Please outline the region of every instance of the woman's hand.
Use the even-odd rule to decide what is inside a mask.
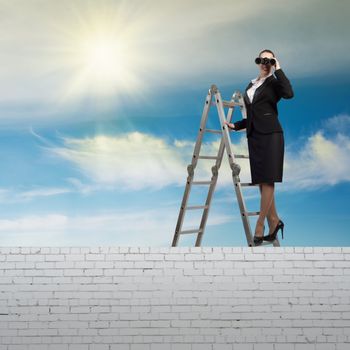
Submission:
[[[233,130],[234,128],[234,123],[228,123],[225,119],[224,123],[228,126],[228,128]]]
[[[273,58],[276,60],[275,66],[274,64],[275,70],[276,70],[281,68],[280,64],[276,57]]]

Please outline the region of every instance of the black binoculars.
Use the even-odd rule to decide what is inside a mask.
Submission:
[[[270,58],[264,57],[265,58],[258,57],[255,59],[255,63],[258,64],[262,64],[267,65],[269,64],[273,65],[277,62],[276,61],[274,58]]]

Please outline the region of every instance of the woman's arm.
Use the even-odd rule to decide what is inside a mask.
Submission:
[[[281,68],[277,68],[274,73],[277,79],[277,81],[275,84],[275,88],[276,92],[280,98],[291,99],[294,95],[294,93],[291,85],[289,80],[286,76]]]
[[[225,121],[225,125],[226,124],[228,125],[230,129],[232,129],[236,131],[243,129],[247,128],[246,127],[247,120],[245,118],[239,121],[233,122],[235,123],[229,123]],[[234,126],[235,127],[230,127],[232,126],[229,126],[233,124]]]
[[[277,58],[275,57],[274,56],[275,62],[276,60],[274,74],[276,75],[277,81],[275,85],[275,90],[279,98],[283,98],[288,99],[292,98],[294,95],[294,93],[291,85],[290,82],[282,70],[279,62]]]

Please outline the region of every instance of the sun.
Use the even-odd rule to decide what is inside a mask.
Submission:
[[[145,42],[142,32],[144,28],[138,17],[130,14],[124,7],[118,7],[104,2],[104,5],[79,9],[72,5],[71,16],[64,27],[53,22],[57,38],[57,42],[49,48],[52,58],[49,69],[60,78],[60,88],[56,96],[62,104],[81,100],[86,101],[106,103],[110,101],[114,103],[122,103],[122,95],[134,98],[141,97],[148,91],[146,81],[151,74],[154,61],[151,51]]]
[[[84,40],[82,44],[81,43],[82,68],[92,79],[101,84],[113,84],[122,81],[123,77],[123,72],[128,68],[124,58],[122,44],[111,38],[106,37],[89,38]]]
[[[77,71],[73,78],[70,91],[72,93],[88,93],[96,95],[109,95],[114,94],[123,89],[131,89],[132,85],[136,85],[136,80],[133,74],[134,66],[130,51],[126,47],[125,39],[118,37],[117,35],[113,36],[107,32],[96,35],[90,35],[80,38],[76,46],[75,55],[75,61],[78,62],[77,67]]]
[[[63,98],[66,100],[82,96],[99,97],[113,97],[122,92],[131,94],[141,90],[142,84],[139,73],[141,69],[140,59],[137,49],[131,43],[133,39],[124,33],[119,33],[111,26],[95,25],[99,28],[90,28],[77,32],[69,47],[69,53],[66,61],[70,67],[71,73],[65,89]]]

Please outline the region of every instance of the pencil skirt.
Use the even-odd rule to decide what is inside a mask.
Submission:
[[[284,146],[284,137],[283,132],[276,132],[268,134],[265,134],[258,132],[253,128],[247,139],[248,143],[249,156],[251,175],[251,181],[253,184],[282,182],[283,176]]]

